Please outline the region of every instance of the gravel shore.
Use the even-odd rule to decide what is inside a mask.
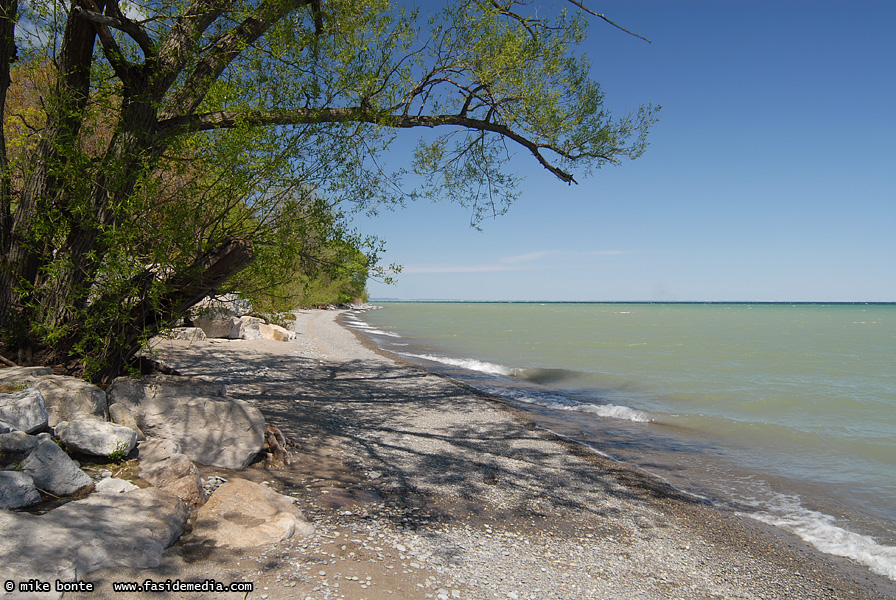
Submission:
[[[206,377],[227,384],[230,395],[253,403],[298,446],[292,466],[268,471],[258,464],[238,474],[205,467],[203,476],[251,478],[293,498],[318,529],[313,536],[241,553],[189,544],[189,535],[167,552],[159,569],[139,571],[123,569],[101,571],[86,576],[98,585],[98,593],[66,595],[73,598],[124,597],[111,592],[111,581],[180,580],[252,581],[255,587],[247,598],[382,600],[386,598],[481,599],[659,599],[896,598],[896,584],[847,560],[821,554],[794,537],[727,510],[680,493],[637,469],[605,459],[535,427],[525,416],[501,402],[377,353],[337,323],[337,311],[309,311],[298,314],[298,340],[289,343],[217,340],[195,343],[166,341],[156,349],[161,358],[185,374]],[[131,594],[135,598],[243,598],[243,594]]]

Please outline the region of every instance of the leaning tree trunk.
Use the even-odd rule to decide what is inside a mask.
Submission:
[[[249,264],[254,258],[251,241],[245,240],[230,240],[199,258],[187,269],[165,282],[167,290],[161,298],[143,297],[131,310],[129,319],[123,323],[117,346],[106,348],[108,366],[91,378],[97,383],[107,385],[119,374],[125,364],[131,361],[142,348],[144,340],[154,335],[167,326],[204,298],[215,293],[224,282]],[[118,299],[98,299],[95,305],[101,311],[104,303]],[[151,279],[152,275],[148,269],[140,277]]]

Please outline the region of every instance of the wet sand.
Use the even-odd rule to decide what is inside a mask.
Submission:
[[[156,349],[160,358],[183,373],[226,383],[230,395],[253,403],[297,445],[291,467],[268,471],[259,463],[237,474],[203,467],[203,476],[241,477],[261,482],[294,499],[317,528],[314,536],[238,553],[191,543],[189,534],[167,551],[158,570],[109,569],[86,575],[99,591],[66,595],[72,598],[244,598],[244,593],[113,594],[111,581],[176,580],[252,581],[254,588],[247,598],[353,599],[418,598],[448,599],[711,598],[896,598],[896,584],[850,561],[821,554],[793,536],[680,493],[637,469],[608,460],[535,427],[524,415],[497,400],[379,354],[338,324],[336,311],[302,311],[296,323],[297,341],[288,343],[218,340],[195,343],[164,341]]]

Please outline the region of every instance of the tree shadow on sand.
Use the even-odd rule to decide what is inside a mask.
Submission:
[[[405,497],[412,494],[445,499],[439,506],[448,507],[453,500],[463,505],[463,512],[496,510],[516,514],[544,514],[558,509],[604,517],[616,515],[620,503],[643,503],[658,499],[698,502],[646,473],[602,457],[584,447],[537,428],[527,417],[496,399],[419,369],[380,359],[328,362],[290,354],[248,353],[238,345],[224,345],[176,355],[177,368],[186,374],[209,376],[228,385],[228,394],[252,403],[289,438],[297,442],[305,459],[316,452],[331,456],[337,447],[342,458],[357,469],[353,476],[342,472],[341,483],[330,483],[330,487],[363,488],[382,496]],[[668,453],[677,449],[666,440],[644,441]],[[691,453],[696,449],[690,446],[676,450]]]

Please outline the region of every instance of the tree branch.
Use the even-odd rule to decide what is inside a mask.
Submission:
[[[75,6],[73,9],[75,13],[87,20],[99,25],[116,29],[123,32],[131,37],[140,47],[146,56],[152,56],[155,52],[155,47],[153,41],[142,27],[123,16],[113,16],[99,13],[81,6]],[[109,7],[114,6],[117,12],[117,6],[114,2]]]
[[[554,148],[536,143],[504,125],[492,121],[472,118],[462,115],[429,115],[417,116],[378,111],[358,107],[341,109],[301,109],[246,112],[222,111],[173,117],[161,121],[159,125],[160,136],[164,138],[183,133],[232,128],[241,125],[260,126],[283,125],[297,125],[356,122],[396,128],[456,126],[479,131],[495,133],[513,141],[530,151],[542,166],[566,183],[577,183],[572,175],[555,166],[541,153],[541,149],[549,149],[562,156],[570,156]]]
[[[311,4],[311,0],[266,0],[257,8],[255,12],[233,29],[216,40],[208,53],[200,59],[190,75],[168,103],[165,114],[189,114],[197,109],[213,84],[229,64],[244,51],[247,46],[255,42],[278,21],[300,6]]]
[[[581,2],[577,0],[566,0],[587,13],[599,18],[614,27],[628,34],[643,40],[649,43],[653,43],[650,40],[619,25],[611,20],[603,14],[597,13],[588,8]]]
[[[72,6],[72,12],[91,22],[101,42],[105,56],[113,68],[116,74],[124,83],[130,79],[129,70],[130,66],[124,58],[123,52],[109,30],[108,17],[100,12],[93,0],[81,0],[86,7],[79,5]]]

